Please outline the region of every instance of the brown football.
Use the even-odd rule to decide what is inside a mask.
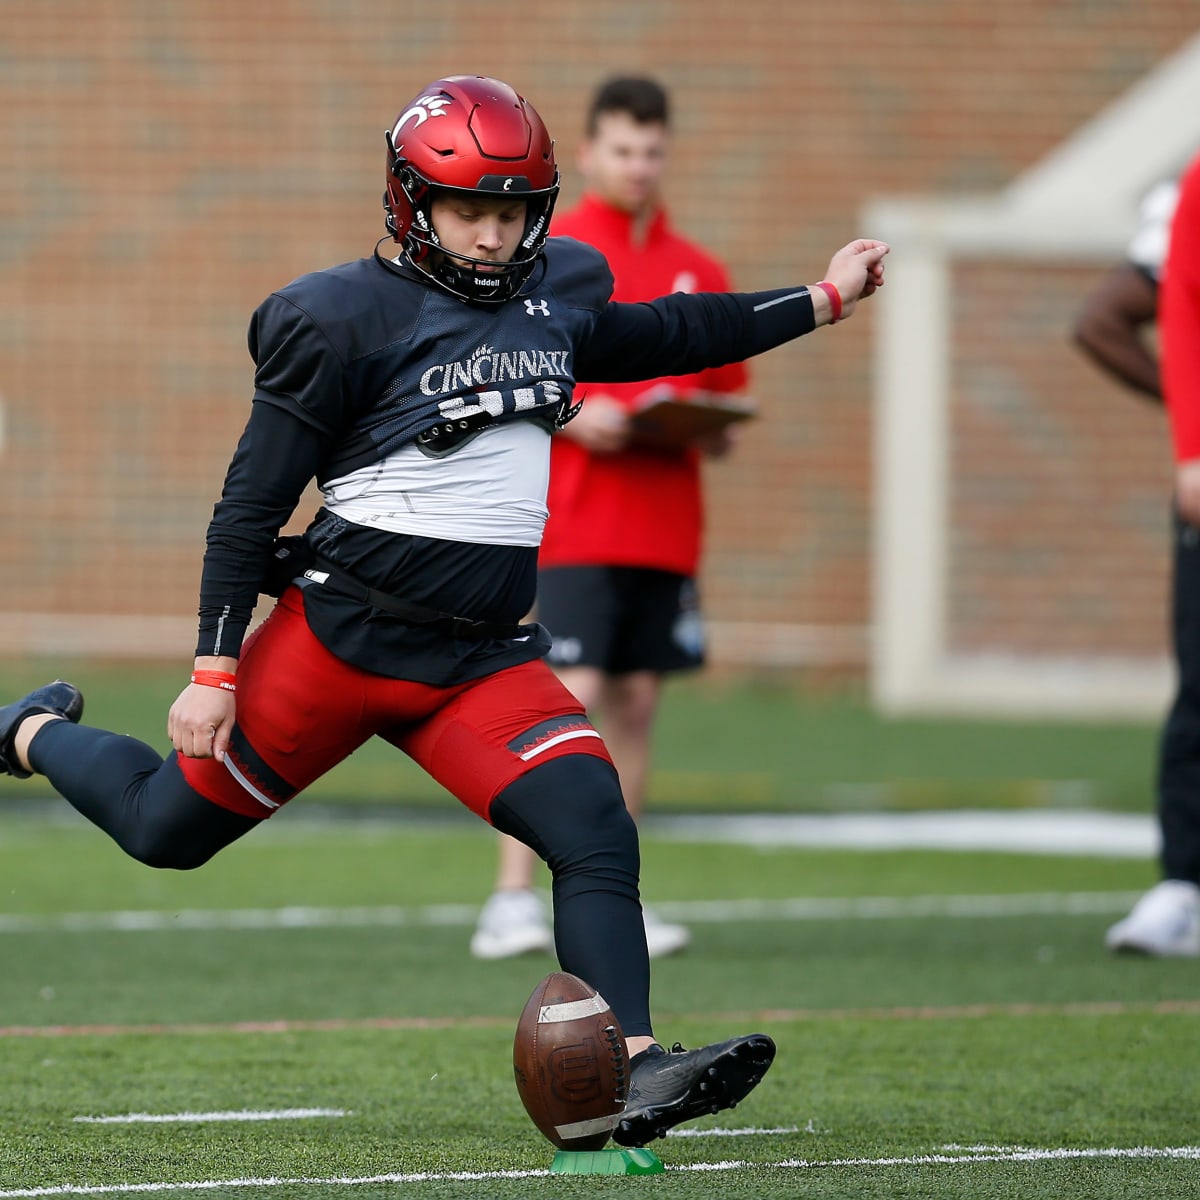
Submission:
[[[560,1149],[586,1151],[603,1148],[625,1104],[629,1075],[625,1038],[615,1016],[595,989],[573,974],[558,972],[549,975],[536,986],[523,1010],[516,1031],[513,1056],[516,1086],[527,1113],[544,1136]]]

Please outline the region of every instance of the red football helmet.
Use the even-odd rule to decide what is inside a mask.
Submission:
[[[551,140],[538,113],[506,83],[482,76],[456,76],[433,81],[403,110],[388,133],[387,189],[383,200],[387,227],[407,260],[452,294],[472,301],[500,303],[513,297],[532,271],[545,242],[560,183]],[[526,200],[527,212],[523,236],[511,262],[483,273],[476,269],[483,260],[467,258],[461,263],[432,252],[440,245],[430,219],[431,188]]]

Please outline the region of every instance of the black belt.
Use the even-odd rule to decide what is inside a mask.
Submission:
[[[303,572],[303,578],[311,582],[394,615],[411,625],[443,632],[454,638],[469,640],[511,639],[532,634],[538,627],[530,624],[504,624],[472,620],[418,605],[365,585],[332,564],[317,557],[313,566]]]

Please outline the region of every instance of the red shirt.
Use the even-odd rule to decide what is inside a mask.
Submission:
[[[548,499],[549,517],[541,547],[540,566],[609,565],[649,567],[690,576],[696,573],[700,561],[703,521],[700,457],[694,450],[676,455],[636,450],[594,455],[567,436],[553,438]],[[554,218],[551,234],[572,237],[598,248],[607,259],[615,280],[614,301],[641,302],[676,292],[731,291],[726,271],[718,261],[673,231],[661,209],[651,220],[644,243],[632,242],[633,216],[586,195],[575,209]],[[698,391],[732,393],[746,388],[747,370],[739,363],[687,376],[628,384],[577,384],[576,397],[585,399],[589,390],[601,391],[632,409],[647,392],[666,383],[683,395]]]
[[[1162,343],[1162,370],[1165,399],[1169,410],[1176,460],[1180,462],[1200,458],[1200,159],[1200,155],[1192,161],[1182,178],[1160,290],[1160,331]]]

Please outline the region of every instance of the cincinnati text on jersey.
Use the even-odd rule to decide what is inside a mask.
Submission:
[[[427,369],[420,378],[420,391],[428,397],[514,380],[526,380],[549,376],[561,379],[570,379],[569,351],[540,349],[496,352],[484,345],[469,358],[452,363],[438,364]]]

